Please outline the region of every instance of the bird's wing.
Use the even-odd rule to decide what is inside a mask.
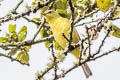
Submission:
[[[73,41],[71,42],[76,43],[78,43],[80,40],[79,34],[78,33],[76,29],[77,28],[73,28],[73,34],[72,32]]]

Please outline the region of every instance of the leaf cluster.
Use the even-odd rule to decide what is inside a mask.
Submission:
[[[16,29],[16,25],[10,24],[9,23],[9,27],[8,30],[9,28],[9,33],[6,33],[5,37],[0,37],[0,43],[7,43],[5,44],[10,43],[19,42],[24,41],[27,35],[27,27],[26,26],[22,26],[22,27],[17,34]],[[3,47],[3,49],[8,50],[9,50],[8,55],[11,56],[15,56],[13,55],[17,54],[17,58],[20,62],[21,60],[21,64],[22,63],[28,64],[29,59],[29,55],[28,52],[30,48],[30,46],[22,46],[24,47],[20,46],[17,46],[14,48]]]

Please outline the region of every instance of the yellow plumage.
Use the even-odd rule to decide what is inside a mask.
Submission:
[[[50,25],[52,31],[55,39],[58,44],[64,49],[68,46],[67,45],[68,41],[63,37],[63,32],[64,34],[68,39],[70,35],[69,34],[70,30],[71,26],[70,28],[70,23],[69,19],[61,17],[61,16],[54,11],[50,10],[49,10],[44,13],[44,14],[47,21]],[[72,44],[74,44],[78,43],[80,39],[78,34],[75,28],[73,28],[72,39]],[[86,77],[89,77],[91,74],[92,76],[92,74],[88,66],[86,65],[88,64],[83,64],[82,67],[85,73]],[[72,51],[71,52],[78,60],[80,52],[80,47],[77,48]]]

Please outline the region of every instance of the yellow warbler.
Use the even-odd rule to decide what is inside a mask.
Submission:
[[[63,37],[63,32],[64,34],[67,38],[69,38],[69,34],[70,30],[71,26],[70,28],[70,23],[69,19],[61,17],[59,14],[54,11],[50,10],[48,10],[44,12],[43,15],[45,16],[46,20],[50,25],[52,31],[55,39],[62,48],[65,49],[67,46],[68,41]],[[80,40],[79,36],[75,28],[73,28],[72,39],[72,44],[75,44],[79,42]],[[82,65],[83,70],[87,78],[91,75],[92,75],[92,73],[87,64],[86,63]],[[80,47],[77,48],[71,51],[72,54],[78,59],[79,59],[80,51]]]

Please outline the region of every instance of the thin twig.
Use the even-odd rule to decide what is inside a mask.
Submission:
[[[112,8],[111,9],[108,14],[107,14],[102,18],[101,18],[97,24],[97,31],[95,32],[99,31],[100,32],[104,26],[103,27],[103,23],[107,22],[110,18],[111,20],[111,16],[112,18],[114,14],[116,9],[117,9],[118,3],[118,1],[116,0],[114,2],[114,7]]]
[[[34,13],[41,8],[45,7],[43,6],[47,6],[52,2],[56,0],[49,0],[47,1],[43,4],[38,3],[40,4],[36,7],[35,8],[34,10],[30,9],[27,11],[17,15],[18,16],[6,18],[4,19],[0,19],[0,24],[6,22],[10,21],[11,20],[15,20],[27,15],[29,15],[32,11]]]
[[[71,46],[72,40],[72,36],[74,24],[74,8],[72,4],[72,1],[71,0],[67,0],[68,3],[70,8],[71,14],[70,27],[70,29],[69,36],[70,34],[69,39],[68,46],[66,47],[70,48],[73,46]],[[67,55],[66,53],[65,55]]]
[[[65,35],[63,32],[62,35],[69,43],[69,40]]]
[[[36,22],[32,20],[31,20],[28,18],[24,16],[23,18],[29,22],[31,22],[35,24],[40,25],[42,23],[40,22]]]
[[[98,59],[106,55],[111,54],[111,53],[116,51],[120,51],[120,47],[115,49],[102,54],[103,55],[98,56],[94,58],[91,57],[91,58],[92,59],[88,58],[84,61],[80,63],[82,64],[77,64],[65,71],[59,75],[58,74],[58,78],[66,77],[64,76],[67,75],[67,74],[75,69],[83,64],[87,62],[94,61],[97,59]]]
[[[102,41],[100,46],[99,47],[99,48],[96,53],[91,56],[93,57],[98,54],[100,53],[101,49],[103,46],[105,42],[105,41],[109,34],[111,30],[111,27],[110,27],[107,32],[107,33]]]
[[[7,58],[11,60],[11,61],[15,61],[21,63],[19,64],[30,66],[29,62],[28,64],[23,63],[16,58],[14,58],[10,56],[6,55],[2,53],[0,53],[0,56],[6,57]]]
[[[79,64],[81,64],[81,62],[83,54],[84,47],[83,42],[84,44],[84,40],[81,40],[81,45],[79,58]]]
[[[95,57],[96,58],[92,58],[89,60],[95,60],[104,56],[114,52],[116,51],[120,51],[120,47],[117,48],[112,50],[111,50],[100,55]]]
[[[16,11],[23,2],[25,0],[21,0],[17,5],[11,12],[11,13],[16,14],[18,13]]]
[[[75,27],[81,26],[92,23],[97,22],[99,19],[95,20],[92,20],[88,22],[85,22],[80,24],[76,24]]]
[[[88,38],[88,42],[89,54],[88,56],[91,56],[91,46],[90,35],[88,31],[88,30],[89,30],[87,26],[86,29],[87,31],[86,31]]]
[[[85,19],[85,18],[90,16],[93,15],[93,14],[98,12],[100,10],[98,9],[95,10],[89,13],[82,16],[83,17],[77,16],[75,20],[74,19],[74,24],[78,23],[80,20]]]
[[[54,68],[54,65],[50,66],[52,67],[48,67],[45,69],[44,70],[41,75],[37,76],[36,80],[41,80],[42,77],[46,74],[52,69]]]
[[[34,41],[37,36],[40,32],[40,31],[42,28],[45,22],[45,18],[43,18],[38,30],[35,34],[32,40],[32,43]]]
[[[72,4],[72,1],[71,0],[67,0],[70,7],[71,13],[71,21],[70,19],[71,23],[71,27],[70,30],[71,28],[69,35],[70,33],[69,44],[70,45],[71,45],[72,39],[72,35],[74,23],[74,8]]]
[[[10,47],[8,46],[15,47],[24,46],[37,44],[43,42],[47,41],[54,38],[52,34],[51,36],[41,39],[39,39],[35,41],[32,42],[31,40],[26,41],[22,42],[18,42],[6,43],[0,43],[0,47]]]
[[[53,63],[54,67],[54,79],[52,80],[57,80],[57,65],[56,56],[54,55],[54,51],[53,47],[54,49],[53,44],[51,44],[50,49],[51,47],[51,51],[54,61],[53,59],[54,65]]]

